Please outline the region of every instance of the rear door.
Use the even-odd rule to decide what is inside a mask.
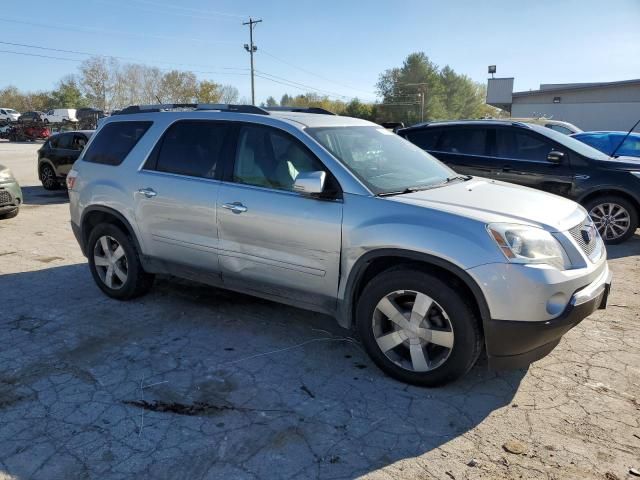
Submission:
[[[334,309],[339,276],[339,265],[341,245],[342,202],[339,186],[318,158],[298,140],[282,130],[260,125],[245,125],[240,128],[233,164],[225,176],[218,199],[218,225],[222,248],[220,258],[224,283],[230,287],[274,297],[282,301],[319,307],[329,310]],[[293,184],[298,172],[327,171],[325,190],[335,192],[326,198],[312,198],[293,191]]]
[[[573,188],[574,177],[570,162],[570,151],[546,137],[532,131],[517,127],[495,127],[495,136],[491,142],[491,153],[500,165],[497,178],[501,180],[543,190],[552,193],[565,196],[569,196]],[[546,158],[551,151],[560,151],[566,155],[560,163],[549,162]]]
[[[455,126],[444,128],[438,138],[434,149],[430,151],[435,157],[447,164],[457,172],[461,174],[491,178],[495,178],[497,165],[494,159],[488,156],[488,146],[487,142],[488,128],[481,126]]]
[[[72,144],[74,135],[73,133],[65,133],[57,135],[57,143],[50,145],[53,147],[50,153],[50,159],[54,166],[57,176],[66,175],[70,169],[70,165],[68,165],[69,159],[75,154],[72,148]]]
[[[219,179],[220,167],[231,145],[231,126],[225,122],[184,120],[170,126],[159,141],[136,178],[135,201],[135,215],[148,255],[170,263],[173,267],[185,267],[194,272],[219,276],[218,253],[219,246],[216,204],[220,183]],[[183,274],[189,275],[188,271],[184,269]]]

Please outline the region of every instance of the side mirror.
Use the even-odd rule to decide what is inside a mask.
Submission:
[[[562,162],[565,156],[564,152],[556,151],[554,150],[548,153],[547,160],[552,163],[558,164]]]
[[[324,189],[324,185],[326,177],[326,172],[322,171],[312,171],[310,172],[300,172],[297,176],[294,183],[293,190],[305,195],[318,195],[322,193]]]

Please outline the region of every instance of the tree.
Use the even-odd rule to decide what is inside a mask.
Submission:
[[[105,57],[93,57],[84,61],[80,66],[80,72],[79,83],[80,87],[90,104],[103,110],[108,110],[112,102],[115,91],[118,84],[117,79],[117,71],[119,66],[117,60]]]
[[[198,95],[198,89],[197,78],[193,72],[188,72],[175,70],[171,70],[163,75],[160,81],[159,90],[159,95],[164,103],[192,103]]]
[[[278,106],[278,102],[276,101],[274,97],[270,96],[266,99],[266,105],[267,107],[271,107]]]
[[[220,100],[221,103],[229,104],[233,104],[238,102],[239,94],[238,89],[229,84],[221,86],[220,91],[221,95]]]
[[[79,108],[87,106],[87,101],[84,97],[81,91],[76,77],[72,75],[68,75],[59,81],[56,89],[50,92],[50,104],[47,108]]]
[[[291,97],[286,93],[282,95],[280,103],[281,106],[291,106]]]
[[[220,85],[216,83],[211,81],[204,80],[199,82],[197,95],[196,95],[198,103],[220,103],[221,96]]]
[[[373,116],[374,110],[373,105],[369,104],[362,103],[358,98],[354,98],[347,104],[342,113],[344,115],[352,117],[360,118],[368,120],[373,120]]]

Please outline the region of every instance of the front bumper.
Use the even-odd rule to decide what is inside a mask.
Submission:
[[[533,321],[488,320],[484,324],[486,348],[490,367],[499,369],[521,368],[544,357],[554,349],[564,334],[598,309],[606,309],[611,283],[612,274],[607,267],[598,278],[588,285],[574,293],[569,303],[562,314],[554,319],[543,321]]]
[[[22,204],[23,198],[21,190],[17,182],[13,180],[5,182],[0,182],[0,213],[5,213],[14,210]]]

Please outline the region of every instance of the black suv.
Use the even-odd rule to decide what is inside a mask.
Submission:
[[[94,132],[93,130],[85,130],[81,131],[71,131],[57,134],[50,137],[38,151],[38,171],[39,177],[44,188],[48,190],[54,190],[63,186],[67,174]]]
[[[629,157],[612,158],[593,148],[566,135],[540,125],[509,121],[484,120],[425,123],[399,130],[398,134],[425,150],[450,166],[459,173],[501,180],[535,188],[570,198],[582,204],[588,211],[605,241],[610,244],[620,243],[633,235],[637,227],[640,208],[640,159]]]

